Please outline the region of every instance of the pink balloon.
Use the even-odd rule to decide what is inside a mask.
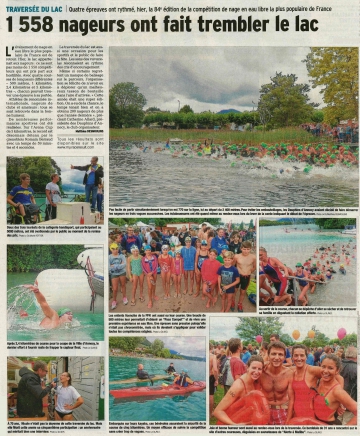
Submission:
[[[337,333],[338,338],[341,340],[347,335],[345,334],[347,334],[345,329],[344,328],[340,328]]]
[[[259,335],[255,337],[256,341],[257,342],[260,344],[262,342],[263,338],[261,335]]]

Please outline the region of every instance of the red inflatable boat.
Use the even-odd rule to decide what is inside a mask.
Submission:
[[[195,381],[194,384],[185,387],[172,384],[167,386],[160,386],[138,387],[128,388],[122,389],[110,390],[110,394],[115,398],[126,398],[150,396],[163,396],[182,395],[193,392],[198,391],[204,390],[207,384],[203,381]]]

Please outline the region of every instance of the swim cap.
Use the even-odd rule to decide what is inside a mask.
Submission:
[[[151,250],[151,247],[149,245],[145,245],[144,248],[144,250]]]
[[[317,275],[320,275],[322,273],[319,271],[318,270]]]
[[[344,267],[344,264],[340,264],[340,267]]]
[[[169,246],[168,245],[164,245],[161,247],[162,251],[164,250],[168,250],[169,248]]]
[[[68,312],[72,312],[71,309],[67,308],[62,308],[57,311],[59,312],[57,312],[59,317],[61,317],[62,316]]]
[[[180,371],[187,373],[189,371],[187,369],[183,369]]]
[[[228,250],[229,246],[228,248],[228,245],[223,245],[222,248],[222,250],[225,250],[223,249]]]
[[[170,247],[175,247],[175,244],[174,243],[170,243]]]
[[[302,267],[303,266],[302,263],[298,262],[296,265],[296,267]]]
[[[114,243],[113,242],[110,246],[110,249],[119,249],[119,248],[118,244]]]
[[[206,240],[202,240],[201,243],[201,245],[207,245],[207,241]]]
[[[131,252],[135,251],[139,251],[139,249],[136,245],[132,245],[130,249]]]

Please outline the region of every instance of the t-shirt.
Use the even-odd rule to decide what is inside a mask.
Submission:
[[[221,266],[220,262],[216,260],[205,259],[202,265],[201,270],[201,274],[203,281],[208,281],[212,283],[212,284],[217,283],[218,276],[217,273],[218,270]]]
[[[24,188],[21,186],[16,186],[11,190],[9,194],[13,197],[13,202],[16,203],[20,203],[24,205],[29,204],[31,203],[31,199],[34,195],[34,190],[30,187]]]
[[[251,356],[251,353],[248,351],[246,351],[242,357],[242,361],[244,364],[248,364],[247,363]]]
[[[232,375],[235,381],[236,377],[236,376],[240,376],[246,373],[246,367],[244,363],[242,362],[240,358],[236,357],[231,357],[230,362],[230,366]]]
[[[109,273],[112,274],[116,275],[120,275],[126,272],[126,259],[124,255],[120,253],[117,257],[110,254],[109,257]]]
[[[224,265],[219,268],[217,274],[222,277],[221,278],[221,284],[224,285],[229,285],[235,281],[236,279],[240,277],[239,273],[236,267],[232,266],[228,267],[227,269]],[[225,291],[229,293],[235,292],[235,285]]]
[[[56,183],[50,182],[46,185],[46,190],[50,191],[50,196],[52,203],[54,203],[56,204],[62,201],[61,199],[61,195],[59,187]],[[47,197],[46,198],[46,204],[50,204]]]
[[[181,249],[181,256],[183,257],[184,261],[184,268],[186,271],[190,271],[195,269],[195,264],[196,250],[194,247],[190,246],[189,248],[183,247]]]
[[[67,404],[71,405],[75,403],[77,399],[81,396],[73,386],[66,386],[68,387],[59,386],[56,391],[57,395],[57,403],[56,410],[60,412],[61,413],[70,413],[73,411],[72,410],[64,408],[65,404]]]
[[[87,172],[88,176],[86,183],[88,185],[93,185],[95,182],[95,172],[90,170],[93,169],[96,171],[98,169],[98,165],[94,165],[96,166],[91,166]]]

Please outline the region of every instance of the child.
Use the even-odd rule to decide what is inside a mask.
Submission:
[[[173,261],[173,258],[168,254],[169,250],[169,246],[167,245],[163,245],[162,248],[162,254],[159,255],[158,259],[158,263],[160,267],[161,273],[162,284],[164,293],[164,300],[169,299],[170,297],[170,285],[171,269]]]
[[[229,251],[225,251],[223,254],[224,264],[218,270],[218,284],[222,298],[222,307],[221,312],[229,312],[231,306],[233,294],[235,293],[235,287],[240,281],[240,276],[238,271],[236,267],[232,266],[234,256],[235,256],[233,252]]]
[[[190,288],[189,295],[193,295],[194,275],[195,263],[196,251],[195,247],[191,246],[191,237],[185,237],[185,247],[181,247],[181,255],[184,260],[184,276],[185,284],[184,295],[186,295],[188,291],[188,279],[190,276]]]
[[[157,272],[158,262],[156,255],[151,253],[151,248],[149,245],[145,245],[144,249],[145,251],[145,256],[141,259],[142,269],[146,278],[148,289],[148,297],[149,299],[147,307],[150,309],[153,305],[153,300],[158,301],[159,297],[155,295],[156,287]]]
[[[131,305],[135,307],[136,297],[136,290],[139,282],[140,288],[140,295],[139,299],[141,303],[145,301],[143,294],[143,288],[144,276],[141,263],[142,257],[139,253],[139,248],[135,245],[131,247],[131,255],[127,259],[127,274],[129,279],[132,283],[132,294]]]
[[[344,275],[346,275],[346,269],[344,268],[344,264],[341,264],[339,268],[339,272],[340,272]]]
[[[202,239],[201,243],[200,248],[198,248],[195,259],[195,270],[196,288],[196,292],[194,296],[195,299],[199,294],[200,292],[201,280],[201,268],[204,261],[204,260],[209,258],[208,253],[209,255],[209,251],[207,245],[207,241]],[[205,299],[204,295],[201,299]]]
[[[256,256],[251,253],[252,245],[251,241],[243,241],[241,248],[241,253],[234,256],[233,260],[234,264],[237,268],[240,275],[240,294],[237,308],[239,312],[243,312],[243,308],[242,304],[246,294],[248,288],[250,283],[251,274],[256,270]],[[232,308],[235,309],[235,293]],[[291,297],[288,298],[291,300]]]
[[[209,258],[204,260],[201,269],[201,275],[203,282],[203,295],[208,298],[207,305],[206,303],[206,308],[209,308],[211,304],[214,306],[217,300],[217,293],[215,290],[215,295],[213,295],[216,284],[217,286],[218,279],[217,270],[221,267],[221,263],[216,260],[217,253],[217,249],[209,249]]]
[[[181,277],[183,273],[184,275],[184,261],[182,257],[181,256],[181,251],[176,249],[175,254],[175,259],[173,260],[171,273],[172,273],[173,278],[175,286],[176,292],[174,295],[175,298],[180,298],[181,296]]]
[[[224,264],[224,255],[229,249],[228,245],[223,245],[221,249],[221,251],[220,255],[217,256],[216,260],[218,260],[223,266]]]
[[[119,253],[119,247],[115,242],[110,245],[111,254],[109,256],[109,271],[112,287],[113,296],[113,300],[111,305],[111,309],[114,310],[117,305],[117,294],[119,283],[120,282],[123,298],[123,304],[126,305],[129,303],[126,297],[126,260],[124,255]]]

